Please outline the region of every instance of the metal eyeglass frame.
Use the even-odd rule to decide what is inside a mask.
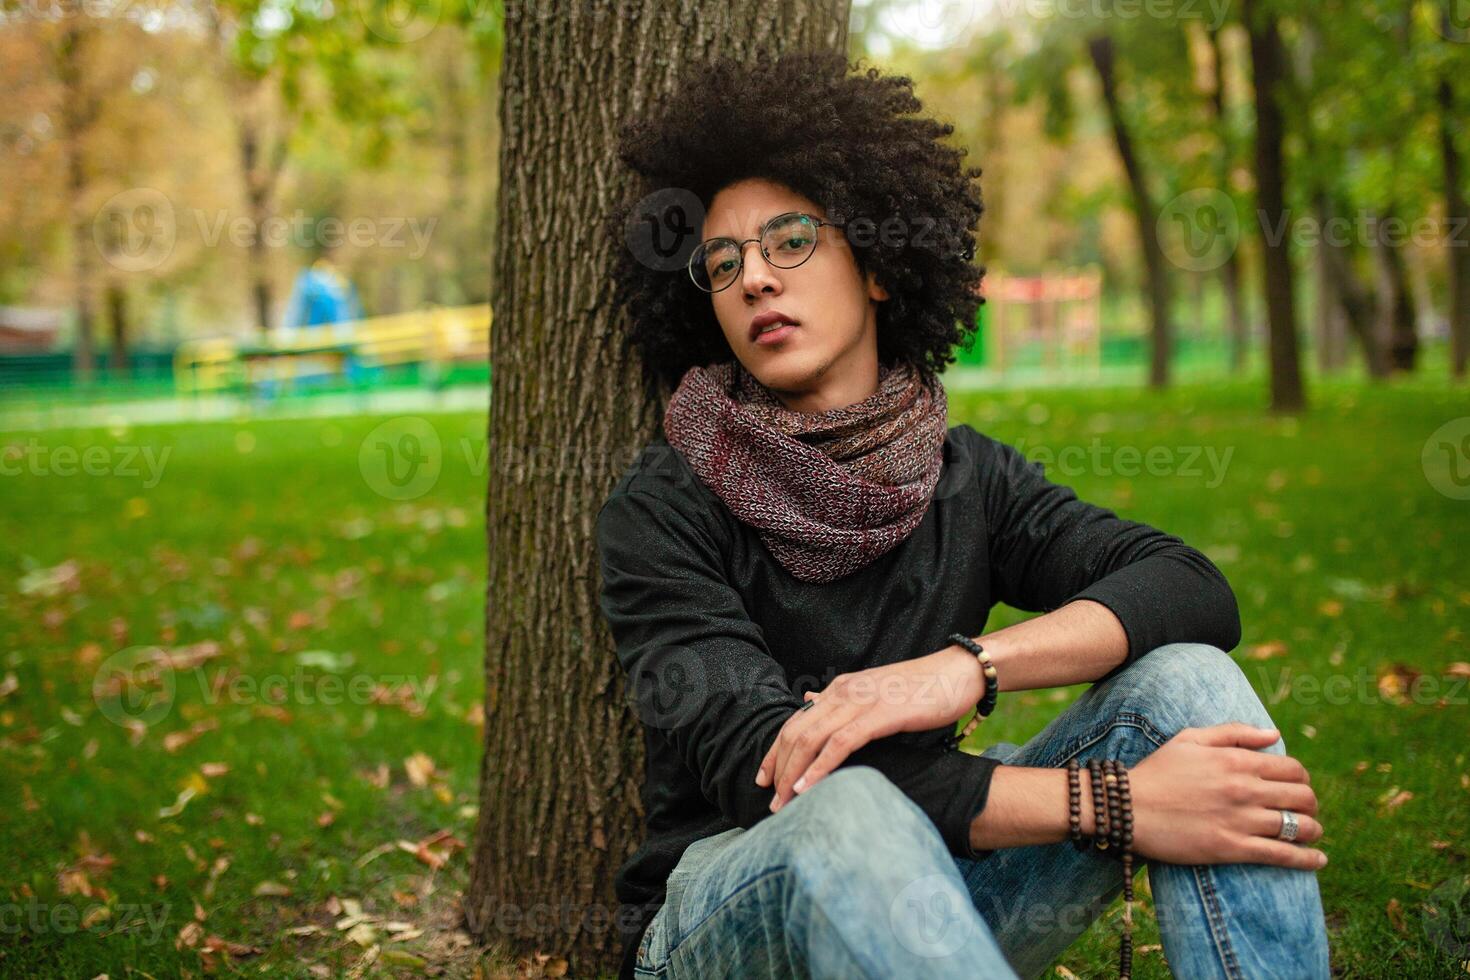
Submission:
[[[822,226],[844,227],[846,223],[826,221],[806,212],[790,211],[773,216],[761,225],[758,236],[740,241],[727,237],[716,237],[701,242],[691,254],[687,267],[691,279],[700,290],[712,295],[728,288],[740,277],[744,263],[744,246],[752,242],[756,242],[765,260],[776,268],[789,269],[798,268],[812,257],[820,240],[815,231],[812,249],[802,260],[791,266],[782,266],[772,261],[771,257],[761,243],[767,230],[778,221],[795,216],[806,218],[813,223],[815,229],[819,230]],[[735,244],[740,263],[731,281],[718,289],[706,289],[701,285],[695,275],[695,260],[701,248],[709,243],[718,241],[729,241]]]

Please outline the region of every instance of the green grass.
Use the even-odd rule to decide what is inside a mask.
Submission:
[[[196,425],[0,435],[0,493],[0,904],[0,974],[122,977],[197,972],[209,936],[260,950],[230,962],[214,953],[220,971],[308,976],[352,970],[375,940],[385,956],[366,972],[416,974],[415,956],[456,976],[470,973],[479,957],[453,945],[454,906],[466,876],[466,852],[453,850],[437,873],[399,845],[446,831],[468,845],[474,825],[482,692],[484,419],[464,414],[426,416],[443,448],[443,467],[431,489],[404,501],[374,467],[376,418]],[[1459,969],[1425,931],[1433,890],[1467,872],[1470,802],[1466,739],[1470,688],[1450,665],[1470,660],[1470,504],[1435,491],[1420,459],[1427,439],[1442,423],[1470,414],[1466,393],[1426,382],[1378,389],[1317,385],[1315,411],[1298,421],[1264,415],[1259,386],[1140,391],[951,393],[951,417],[1058,461],[1047,472],[1087,498],[1180,535],[1218,560],[1240,597],[1246,637],[1236,655],[1318,789],[1331,863],[1320,875],[1338,973],[1362,977],[1447,975]],[[975,736],[1024,742],[1081,689],[1016,695]],[[1116,968],[1117,905],[1060,962],[1079,976],[1111,975]],[[109,665],[133,665],[131,692],[172,676],[172,696],[130,704],[108,694]],[[50,453],[60,446],[95,447],[93,474],[64,475]],[[376,936],[337,928],[331,897],[359,902]],[[1416,672],[1439,683],[1397,698],[1388,684]],[[144,671],[155,646],[182,658],[175,671]],[[1159,952],[1138,955],[1138,977],[1167,975]],[[418,752],[435,766],[417,786],[404,760]],[[147,449],[163,471],[154,482],[142,457],[126,461],[133,448]],[[391,920],[426,930],[417,938],[391,939]],[[1136,475],[1118,458],[1125,446],[1138,450]],[[1136,942],[1158,943],[1150,914]],[[142,726],[117,723],[151,710]]]

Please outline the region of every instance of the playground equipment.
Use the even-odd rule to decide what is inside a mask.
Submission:
[[[1099,268],[1092,266],[1080,270],[1056,275],[1024,277],[989,271],[982,283],[982,294],[986,297],[985,312],[987,356],[985,365],[1003,374],[1010,368],[1042,368],[1049,372],[1097,375],[1102,367],[1101,306],[1102,275]]]
[[[433,309],[302,328],[277,328],[260,340],[213,338],[185,342],[178,348],[173,365],[177,391],[190,394],[242,389],[275,393],[311,379],[342,377],[353,383],[386,368],[415,364],[431,384],[456,362],[487,362],[491,316],[489,304]]]

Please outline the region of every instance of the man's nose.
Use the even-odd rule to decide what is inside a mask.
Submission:
[[[742,286],[747,296],[752,296],[764,290],[774,288],[779,290],[780,282],[773,267],[766,260],[757,242],[752,241],[742,245]],[[746,253],[747,246],[754,246],[754,253]]]

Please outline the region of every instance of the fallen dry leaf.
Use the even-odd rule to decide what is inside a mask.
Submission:
[[[1284,655],[1288,652],[1285,644],[1280,641],[1272,641],[1253,645],[1247,653],[1247,657],[1254,660],[1265,660]]]

